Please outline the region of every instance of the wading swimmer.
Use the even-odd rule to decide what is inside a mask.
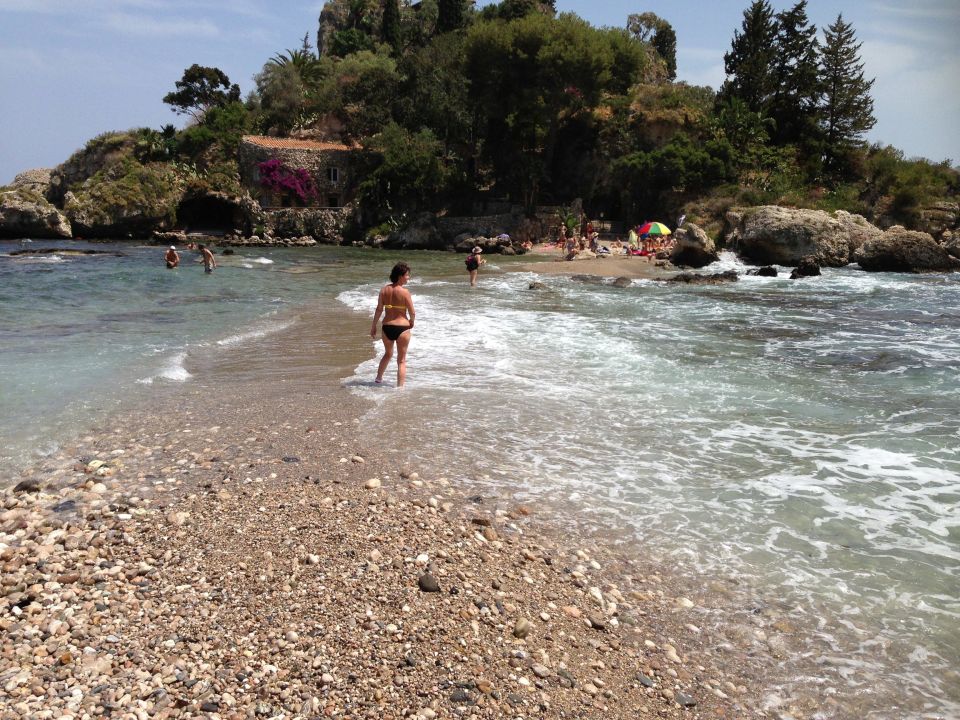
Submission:
[[[180,262],[180,258],[175,246],[170,246],[168,250],[166,251],[165,256],[166,267],[169,269],[173,269],[178,267]]]
[[[478,245],[472,249],[471,254],[465,259],[466,268],[469,274],[470,282],[470,286],[477,286],[477,281],[478,269],[483,264],[485,264],[485,260],[480,257],[480,255],[483,251]]]
[[[384,317],[382,325],[382,341],[384,345],[384,355],[380,361],[375,382],[381,384],[386,369],[393,355],[395,344],[397,351],[397,387],[401,387],[405,384],[406,366],[406,355],[415,319],[415,313],[411,293],[403,287],[409,282],[410,268],[405,262],[399,262],[393,268],[390,274],[390,282],[379,291],[377,307],[371,327],[370,336],[376,338],[377,324],[382,312]]]
[[[217,267],[217,263],[214,255],[206,245],[200,243],[199,250],[201,254],[206,274],[207,273],[212,273],[213,269]]]

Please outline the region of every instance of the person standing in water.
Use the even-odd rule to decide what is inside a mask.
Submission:
[[[465,259],[466,268],[469,274],[470,284],[472,287],[477,285],[477,277],[479,267],[486,262],[479,256],[483,251],[478,245],[472,249],[471,254]]]
[[[212,273],[213,269],[217,267],[217,263],[215,257],[209,248],[205,244],[200,244],[199,248],[203,261],[206,274],[207,273]]]
[[[165,260],[167,269],[173,269],[178,267],[180,262],[180,258],[175,246],[170,246],[165,255]]]
[[[371,338],[376,338],[377,324],[382,312],[384,317],[382,325],[382,341],[384,345],[384,355],[380,361],[375,382],[382,383],[384,374],[393,355],[395,345],[397,352],[397,387],[403,387],[405,383],[406,369],[406,356],[415,319],[415,312],[411,293],[404,287],[410,280],[410,267],[404,262],[399,262],[393,268],[390,274],[390,282],[379,291],[377,306],[370,331]]]

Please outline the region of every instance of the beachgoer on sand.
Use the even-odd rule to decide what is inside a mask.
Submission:
[[[379,291],[377,306],[370,331],[371,338],[376,338],[377,324],[382,312],[384,317],[381,337],[384,347],[384,355],[379,364],[375,383],[382,383],[384,374],[393,354],[395,345],[397,352],[397,387],[401,387],[405,384],[406,368],[406,356],[415,319],[415,313],[411,293],[404,287],[410,280],[410,268],[405,262],[399,262],[393,268],[390,274],[390,282]]]
[[[471,287],[477,285],[478,268],[487,262],[479,255],[484,251],[478,245],[471,250],[465,261],[466,268],[469,274],[470,282]]]
[[[180,258],[175,246],[170,246],[165,254],[166,267],[169,269],[173,269],[178,267],[180,262]]]
[[[217,263],[215,257],[210,249],[204,244],[200,244],[199,249],[204,265],[205,273],[212,273],[213,269],[217,267]]]

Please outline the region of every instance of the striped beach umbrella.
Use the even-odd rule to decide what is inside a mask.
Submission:
[[[671,231],[668,227],[658,222],[648,222],[641,226],[636,232],[640,235],[670,235]]]

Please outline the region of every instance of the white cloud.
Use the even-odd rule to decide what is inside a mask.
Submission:
[[[219,27],[208,21],[195,19],[177,18],[160,19],[141,15],[136,15],[125,13],[111,13],[104,18],[104,23],[108,28],[127,35],[144,36],[152,37],[157,36],[192,37],[216,37],[220,35]]]

